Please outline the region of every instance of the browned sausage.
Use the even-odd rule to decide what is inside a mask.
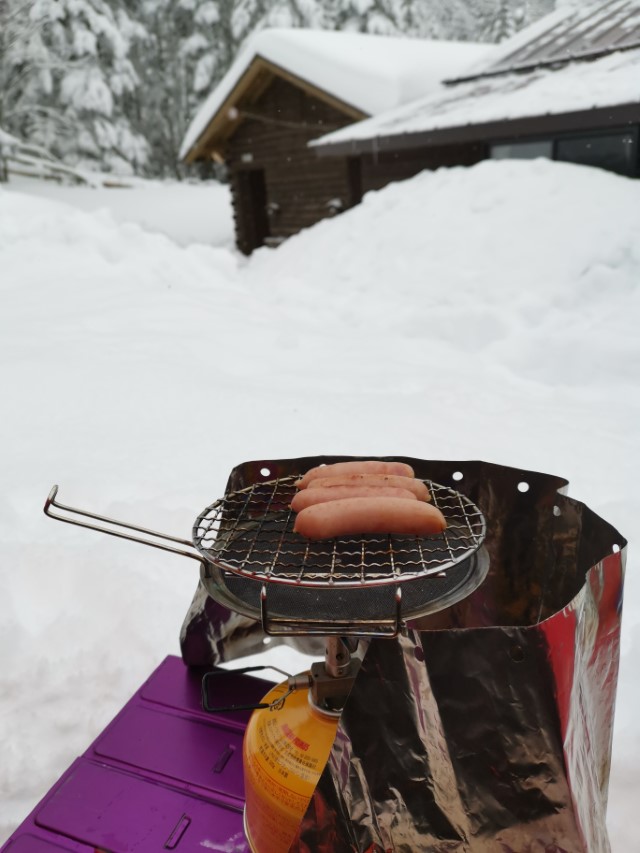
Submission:
[[[412,492],[404,488],[365,486],[337,486],[330,488],[311,488],[300,491],[296,494],[291,502],[291,507],[294,511],[298,512],[309,506],[330,501],[348,498],[369,497],[404,499],[416,501],[418,497]]]
[[[350,474],[347,475],[313,479],[309,484],[309,489],[345,486],[367,486],[403,488],[413,492],[419,500],[426,501],[430,500],[429,490],[421,480],[401,476],[378,474]]]
[[[442,532],[446,527],[446,522],[442,514],[435,506],[419,501],[391,498],[364,498],[343,499],[314,505],[302,510],[296,517],[294,530],[309,539],[320,540],[352,535],[367,534],[388,534],[426,536]]]
[[[317,478],[353,474],[385,474],[409,477],[413,478],[415,474],[410,465],[398,462],[389,462],[373,460],[344,462],[315,467],[306,472],[302,479],[298,481],[297,486],[302,489],[306,488],[312,480]]]

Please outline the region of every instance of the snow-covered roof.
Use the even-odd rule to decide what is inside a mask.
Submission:
[[[482,124],[561,114],[640,103],[640,47],[609,52],[594,59],[564,62],[560,66],[546,62],[527,71],[498,72],[510,55],[523,56],[524,45],[543,32],[542,21],[530,27],[528,41],[520,34],[499,47],[500,56],[492,58],[491,64],[473,68],[466,80],[442,88],[437,92],[400,107],[326,135],[310,144],[322,147],[351,145],[354,149],[365,140],[378,140],[412,134],[427,133]],[[640,0],[623,4],[640,10]],[[621,7],[620,1],[604,5]],[[612,24],[611,34],[620,28]],[[558,14],[550,16],[557,22]]]
[[[640,0],[587,0],[587,2],[569,3],[522,30],[496,48],[487,60],[481,60],[478,65],[467,70],[466,76],[476,76],[527,69],[579,59],[592,58],[601,54],[640,45]]]
[[[230,69],[203,104],[189,126],[181,147],[180,158],[185,157],[217,114],[233,94],[234,90],[254,61],[261,58],[356,110],[362,116],[373,115],[415,99],[437,88],[442,79],[461,74],[490,50],[490,46],[470,43],[403,38],[337,31],[274,28],[259,31],[247,39]]]
[[[626,104],[640,104],[640,49],[610,55],[589,63],[571,64],[559,70],[539,69],[524,75],[515,73],[493,78],[483,78],[459,84],[374,118],[351,125],[314,141],[312,145],[329,145],[353,141],[408,134],[551,114],[560,114]]]

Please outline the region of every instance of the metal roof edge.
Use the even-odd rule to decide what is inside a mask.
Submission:
[[[504,119],[484,123],[461,125],[416,132],[331,143],[316,143],[311,147],[319,157],[342,156],[352,156],[368,153],[381,153],[469,142],[487,142],[493,139],[522,136],[533,137],[552,133],[599,129],[607,125],[640,124],[640,103],[628,103],[615,106],[570,112]]]

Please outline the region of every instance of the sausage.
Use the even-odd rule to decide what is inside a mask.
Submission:
[[[348,475],[320,478],[316,478],[309,483],[309,489],[338,487],[343,486],[366,486],[403,488],[413,492],[418,500],[429,501],[431,496],[427,487],[421,480],[402,476],[379,474],[348,474]]]
[[[415,474],[411,466],[407,464],[398,462],[389,462],[373,460],[367,461],[357,461],[336,463],[312,468],[296,484],[298,488],[303,489],[307,487],[311,481],[321,477],[337,476],[353,474],[385,474],[409,477],[413,478]]]
[[[365,486],[359,486],[337,486],[329,488],[320,488],[306,489],[297,493],[291,502],[291,508],[297,512],[316,504],[348,498],[368,497],[406,499],[413,501],[417,500],[416,494],[404,488]]]
[[[388,534],[426,536],[442,532],[447,526],[443,515],[437,507],[420,501],[392,498],[372,497],[342,499],[314,505],[302,510],[296,517],[294,531],[310,539],[320,540],[352,535],[367,534]]]

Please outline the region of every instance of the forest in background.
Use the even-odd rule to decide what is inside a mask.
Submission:
[[[226,72],[243,40],[255,29],[270,26],[294,26],[451,40],[500,42],[567,0],[0,0],[0,128],[31,144],[43,146],[67,164],[121,174],[136,174],[149,177],[183,177],[185,172],[178,162],[178,151],[186,129],[201,102]]]

